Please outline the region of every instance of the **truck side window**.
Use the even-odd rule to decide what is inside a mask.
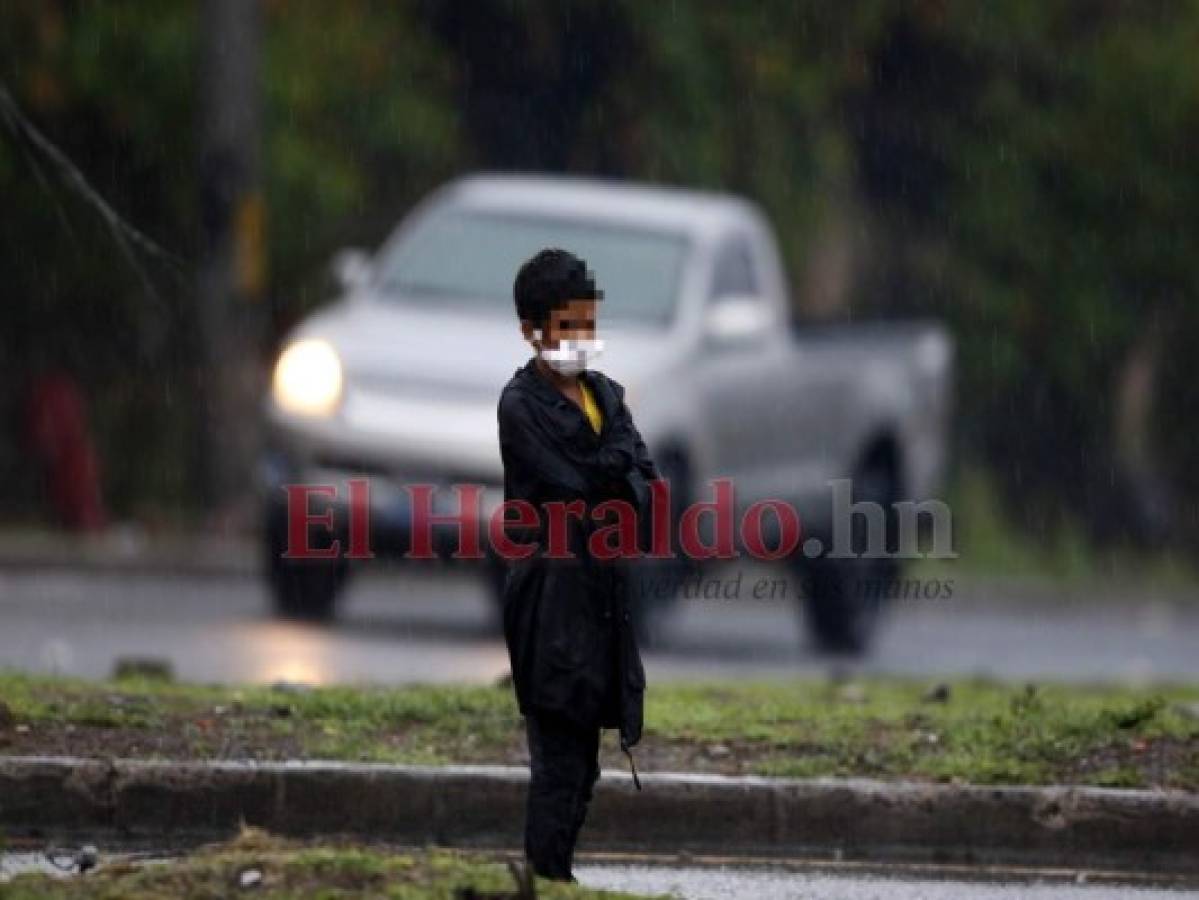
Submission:
[[[718,251],[714,271],[710,301],[714,301],[726,296],[759,296],[759,288],[749,245],[743,238],[735,238],[725,242]]]

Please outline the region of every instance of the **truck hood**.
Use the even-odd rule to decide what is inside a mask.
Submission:
[[[447,397],[488,396],[495,402],[504,383],[532,356],[532,349],[522,338],[514,315],[480,315],[448,305],[438,308],[376,302],[339,303],[309,318],[292,337],[320,337],[338,351],[348,381],[381,389],[392,388],[406,392],[424,388]],[[619,382],[634,381],[646,370],[660,339],[659,333],[606,325],[601,321],[599,336],[605,340],[605,349],[595,366]]]
[[[501,389],[533,352],[521,336],[514,315],[479,315],[448,304],[437,308],[362,300],[336,304],[311,316],[291,337],[319,338],[331,344],[341,359],[344,375],[344,396],[337,420],[311,424],[331,449],[383,458],[402,468],[412,462],[421,468],[498,480],[502,472],[497,436],[496,407]],[[600,334],[607,346],[595,366],[625,385],[636,378],[653,359],[656,333],[603,327]]]

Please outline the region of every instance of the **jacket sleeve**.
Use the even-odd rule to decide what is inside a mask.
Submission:
[[[506,391],[498,405],[499,441],[505,464],[517,467],[525,478],[542,481],[556,490],[571,493],[591,491],[596,484],[604,483],[627,472],[634,465],[635,449],[631,434],[611,441],[589,453],[572,448],[569,457],[547,437],[529,407],[528,401],[515,391]]]
[[[636,468],[648,482],[661,478],[661,476],[634,422],[632,413],[625,400],[626,391],[623,385],[614,379],[608,377],[608,382],[619,400],[621,409],[621,424],[633,449],[633,459],[632,466]]]
[[[650,454],[648,449],[636,427],[632,422],[631,412],[628,419],[634,436],[635,456],[635,466],[647,481],[659,480],[661,476]]]

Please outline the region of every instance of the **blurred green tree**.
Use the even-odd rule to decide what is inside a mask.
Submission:
[[[264,78],[271,321],[276,335],[325,299],[325,260],[342,244],[376,245],[416,198],[463,168],[568,170],[739,191],[761,202],[779,229],[792,277],[797,312],[806,316],[939,315],[951,322],[959,342],[961,452],[996,473],[1023,528],[1051,535],[1066,517],[1081,516],[1103,540],[1155,535],[1168,497],[1185,540],[1199,541],[1196,413],[1199,407],[1196,217],[1199,177],[1189,159],[1199,125],[1199,85],[1193,61],[1199,22],[1196,0],[978,4],[873,0],[852,4],[772,0],[759,4],[417,0],[403,4],[350,0],[333,8],[301,0],[262,0],[267,15]],[[188,462],[195,378],[190,286],[146,260],[158,300],[120,258],[98,222],[27,147],[0,140],[0,186],[9,208],[0,223],[0,272],[6,286],[0,412],[14,413],[24,377],[54,360],[76,369],[92,395],[113,503],[119,512],[141,515],[194,502]],[[196,6],[181,0],[12,0],[0,9],[0,76],[30,117],[79,164],[114,207],[165,246],[190,260],[195,243]],[[0,440],[0,477],[26,485],[14,443]]]

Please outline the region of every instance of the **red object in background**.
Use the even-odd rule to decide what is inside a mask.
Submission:
[[[106,527],[108,518],[101,496],[98,461],[87,425],[84,397],[75,380],[63,372],[53,372],[37,377],[32,383],[27,400],[26,417],[26,436],[30,452],[41,464],[53,507],[63,525],[71,529],[96,530]]]

